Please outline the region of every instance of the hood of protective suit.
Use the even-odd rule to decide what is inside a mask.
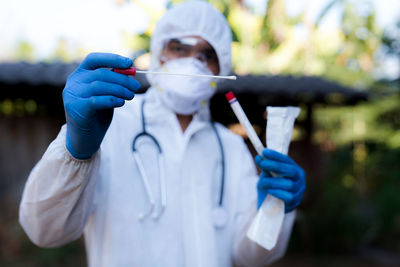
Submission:
[[[211,5],[202,1],[189,1],[177,5],[168,10],[158,22],[151,38],[150,50],[151,56],[149,69],[154,70],[158,69],[160,65],[160,57],[164,41],[173,38],[177,38],[189,36],[199,36],[208,42],[215,50],[218,57],[220,70],[219,75],[228,75],[231,70],[231,43],[232,41],[231,30],[227,21],[221,13]],[[152,75],[147,75],[151,85],[152,83]]]

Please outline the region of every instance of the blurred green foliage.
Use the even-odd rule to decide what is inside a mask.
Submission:
[[[314,250],[327,252],[332,249],[344,252],[353,252],[357,249],[372,246],[398,251],[400,247],[398,241],[400,237],[400,163],[400,95],[375,100],[355,107],[330,107],[320,108],[316,114],[315,118],[318,125],[314,137],[315,143],[319,145],[325,154],[324,171],[325,176],[317,189],[311,185],[311,190],[319,190],[318,203],[313,203],[312,208],[306,211],[307,224],[313,225]],[[325,237],[322,239],[318,238],[318,234]]]
[[[33,59],[34,48],[29,42],[21,40],[17,45],[14,54],[14,58],[17,60],[32,61]]]
[[[9,99],[3,99],[5,100],[0,100],[0,115],[5,116],[14,116],[19,117],[33,115],[38,114],[39,109],[37,104],[34,100],[30,99],[17,99],[13,100]],[[39,107],[42,108],[43,110],[43,107]]]

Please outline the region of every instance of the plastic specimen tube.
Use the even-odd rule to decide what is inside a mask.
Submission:
[[[241,106],[234,95],[232,91],[230,91],[225,95],[232,109],[249,138],[251,142],[257,153],[261,156],[262,156],[262,152],[264,148],[263,144],[262,143],[251,124],[243,110]]]
[[[205,77],[209,78],[224,79],[235,80],[238,78],[234,75],[230,76],[208,75],[198,74],[194,74],[174,73],[165,72],[149,71],[145,71],[137,70],[136,68],[132,67],[131,68],[125,69],[113,69],[113,71],[119,73],[127,75],[135,76],[137,72],[138,73],[150,74],[163,75],[170,75],[179,76],[198,77]]]

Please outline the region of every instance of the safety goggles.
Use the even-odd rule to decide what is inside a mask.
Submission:
[[[164,42],[163,51],[164,56],[170,59],[175,58],[194,57],[201,61],[206,63],[210,66],[218,66],[218,59],[217,55],[215,51],[208,43],[204,42],[200,39],[195,38],[191,37],[184,37],[182,38],[173,38],[168,40]]]

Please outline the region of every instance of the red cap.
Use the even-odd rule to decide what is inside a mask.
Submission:
[[[229,91],[229,92],[225,94],[227,100],[230,101],[236,98],[235,97],[235,96],[233,92],[231,91]]]
[[[136,68],[132,67],[131,68],[125,69],[113,69],[114,72],[126,75],[135,76],[136,74]]]

